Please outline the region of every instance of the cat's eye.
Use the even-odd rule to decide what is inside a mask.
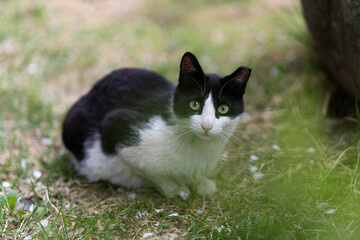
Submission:
[[[199,105],[201,104],[197,101],[194,100],[190,102],[189,105],[191,109],[195,110],[199,110],[201,105]]]
[[[223,104],[218,107],[218,112],[221,114],[226,114],[229,110],[229,106],[225,104]]]

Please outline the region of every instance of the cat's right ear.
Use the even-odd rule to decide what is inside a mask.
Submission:
[[[203,71],[198,61],[194,55],[190,52],[186,52],[183,56],[181,61],[180,68],[180,76],[179,80],[180,80],[184,77],[188,76],[199,77],[203,77],[204,75]]]
[[[237,94],[242,95],[244,94],[247,83],[248,80],[251,74],[251,69],[247,67],[240,67],[236,70],[230,75],[224,78],[225,83],[226,81],[226,86],[228,83],[229,88],[233,89]]]

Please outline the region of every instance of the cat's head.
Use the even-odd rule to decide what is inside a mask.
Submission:
[[[219,137],[231,135],[236,126],[239,116],[244,111],[243,95],[252,69],[245,67],[240,67],[234,72],[227,76],[221,77],[215,74],[205,74],[195,56],[191,53],[187,51],[182,58],[180,68],[179,82],[174,95],[173,109],[176,117],[183,129],[184,134],[191,133],[203,139],[210,139],[215,137]]]

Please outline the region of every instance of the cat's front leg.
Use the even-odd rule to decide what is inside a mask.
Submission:
[[[204,179],[201,179],[197,182],[195,188],[196,186],[196,191],[198,194],[205,195],[211,194],[215,193],[217,189],[216,186],[215,182],[207,178],[202,178]]]
[[[180,196],[183,200],[187,200],[190,195],[190,191],[188,187],[186,186],[179,185],[179,184],[172,180],[167,178],[160,178],[162,179],[157,179],[153,182],[160,187],[163,192],[167,197],[172,198],[176,196]]]

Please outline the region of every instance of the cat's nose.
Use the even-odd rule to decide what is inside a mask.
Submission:
[[[208,125],[202,124],[201,126],[203,129],[206,135],[213,127],[212,125]]]

